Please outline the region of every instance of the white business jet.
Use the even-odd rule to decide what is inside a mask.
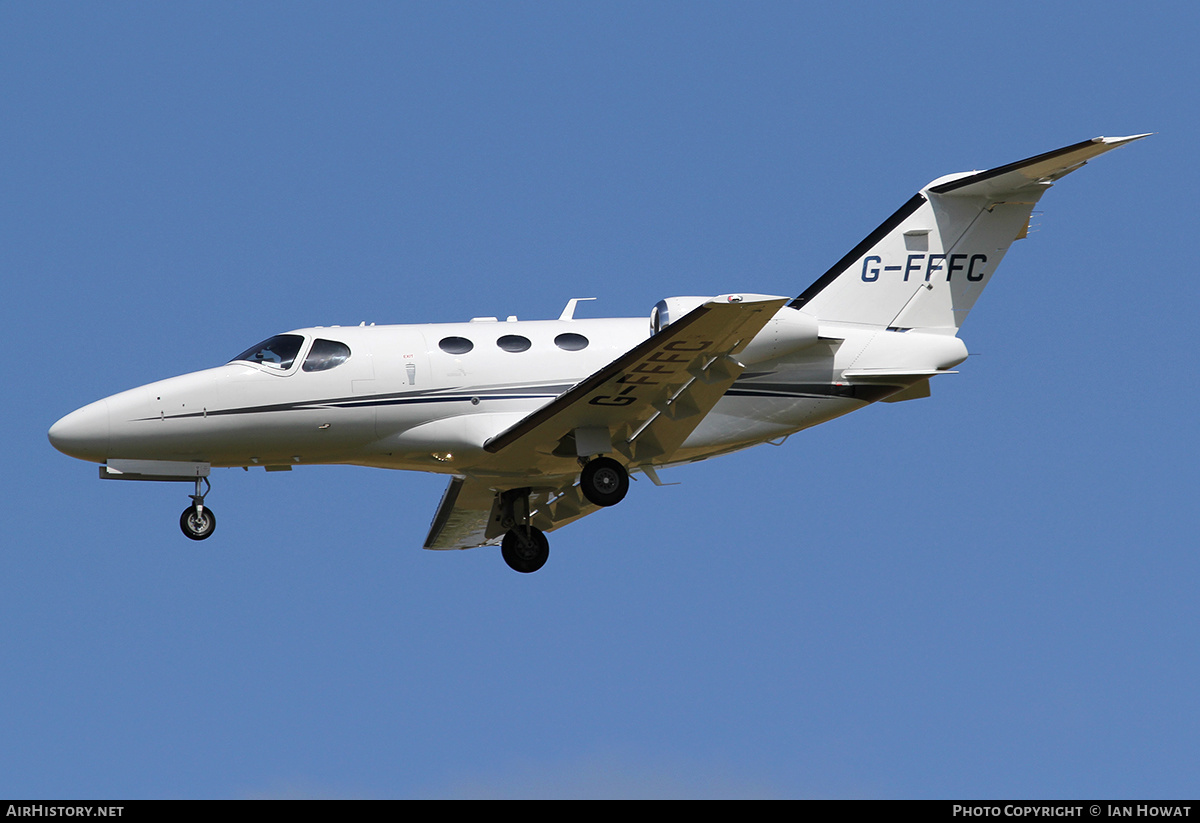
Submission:
[[[948,175],[931,182],[794,299],[748,293],[660,300],[648,318],[575,319],[578,298],[570,300],[559,319],[542,321],[487,318],[452,324],[307,328],[280,334],[247,349],[223,366],[156,382],[100,400],[63,417],[48,431],[51,444],[67,455],[98,463],[102,479],[194,482],[194,493],[179,522],[186,537],[199,541],[213,534],[216,516],[205,503],[211,467],[262,467],[271,472],[312,464],[348,464],[441,473],[451,477],[424,544],[427,549],[463,549],[501,543],[504,560],[518,572],[534,572],[548,559],[547,533],[624,499],[633,472],[660,486],[658,468],[701,460],[781,438],[879,401],[894,402],[927,397],[931,377],[949,372],[969,355],[956,333],[1013,241],[1025,236],[1033,206],[1052,184],[1090,159],[1146,135],[1088,140],[988,171]]]

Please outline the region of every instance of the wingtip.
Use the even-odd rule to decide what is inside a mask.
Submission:
[[[1102,137],[1093,138],[1093,142],[1111,145],[1119,145],[1135,141],[1156,134],[1155,133],[1143,133],[1134,135],[1114,137]]]

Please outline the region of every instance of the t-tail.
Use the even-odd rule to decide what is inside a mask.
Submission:
[[[986,171],[952,174],[931,182],[789,304],[824,321],[863,324],[896,329],[943,329],[954,333],[961,325],[1013,241],[1025,236],[1034,205],[1051,185],[1092,158],[1147,135],[1099,137]]]

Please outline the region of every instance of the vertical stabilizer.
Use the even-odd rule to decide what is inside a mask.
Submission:
[[[1013,241],[1024,236],[1034,204],[1055,181],[1084,165],[1091,158],[1147,135],[1112,138],[1097,138],[986,171],[951,175],[931,182],[791,303],[824,321],[868,324],[882,327],[956,330],[960,327]]]

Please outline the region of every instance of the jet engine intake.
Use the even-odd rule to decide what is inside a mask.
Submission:
[[[653,307],[650,317],[650,330],[652,335],[657,333],[696,308],[716,298],[709,296],[683,296],[681,297],[672,297],[661,300]]]

